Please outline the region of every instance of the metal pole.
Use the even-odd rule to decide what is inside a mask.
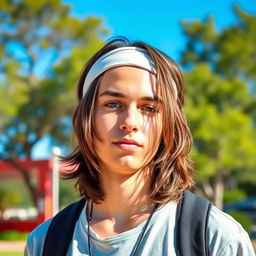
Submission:
[[[52,179],[52,193],[53,211],[53,215],[54,215],[59,212],[59,162],[58,157],[60,156],[61,152],[60,148],[58,147],[54,147],[52,152],[53,156],[53,162]]]

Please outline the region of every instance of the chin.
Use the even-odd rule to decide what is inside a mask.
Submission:
[[[125,157],[120,159],[119,159],[117,163],[115,163],[121,167],[118,168],[127,169],[132,171],[136,171],[140,169],[141,169],[142,165],[142,161],[137,161],[139,160],[132,158],[134,157]]]
[[[106,166],[109,171],[113,173],[115,173],[127,175],[131,175],[135,173],[142,168],[143,164],[143,160],[142,162],[141,160],[131,156],[122,156],[124,157],[112,158],[113,159],[108,158],[108,160],[103,162],[101,163],[103,163],[102,167]]]
[[[141,163],[137,163],[131,162],[123,161],[118,163],[117,164],[116,162],[114,166],[113,166],[116,171],[115,172],[120,174],[131,175],[135,173],[139,170],[141,169],[142,165]]]

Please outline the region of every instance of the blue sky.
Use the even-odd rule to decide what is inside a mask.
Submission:
[[[73,15],[82,18],[89,16],[94,16],[102,18],[104,27],[108,28],[110,32],[108,37],[115,36],[125,36],[132,40],[140,40],[148,43],[160,49],[179,62],[180,53],[185,45],[185,39],[179,24],[181,20],[186,20],[190,21],[197,20],[203,21],[207,15],[213,15],[215,19],[217,32],[237,22],[232,6],[237,3],[243,10],[252,14],[256,14],[256,0],[217,0],[213,1],[201,0],[160,0],[156,1],[150,0],[145,1],[135,0],[123,1],[107,0],[63,0],[64,3],[71,5]],[[39,159],[50,157],[49,140],[47,136],[37,144],[33,151],[33,158]]]
[[[217,27],[217,31],[234,23],[236,18],[232,9],[233,4],[237,3],[240,7],[250,13],[256,13],[256,0],[216,0],[212,1],[202,0],[154,0],[131,0],[127,1],[103,0],[64,0],[63,2],[72,6],[72,14],[82,18],[90,15],[102,18],[104,24],[110,31],[110,36],[116,36],[120,35],[125,36],[132,40],[142,40],[156,47],[165,52],[176,60],[179,60],[179,54],[184,46],[184,38],[179,23],[182,20],[202,20],[208,15],[214,15]]]

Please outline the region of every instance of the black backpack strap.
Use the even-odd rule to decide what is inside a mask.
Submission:
[[[177,209],[177,240],[178,256],[209,256],[209,249],[208,251],[209,244],[208,231],[207,233],[208,219],[209,215],[212,204],[208,200],[198,196],[190,192],[184,192],[182,200],[179,203]]]
[[[53,217],[52,221],[48,229],[45,240],[44,245],[43,252],[42,256],[65,256],[67,253],[71,239],[72,239],[76,223],[78,219],[85,204],[85,199],[80,199],[80,200],[66,207]]]

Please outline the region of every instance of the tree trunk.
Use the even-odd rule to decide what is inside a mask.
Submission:
[[[31,181],[31,179],[28,171],[24,169],[20,166],[18,164],[15,160],[8,158],[10,159],[4,159],[2,160],[6,161],[14,167],[16,171],[18,171],[21,175],[26,186],[30,194],[32,201],[35,207],[36,205],[37,207],[37,202],[36,189],[33,185]]]
[[[211,185],[210,185],[208,181],[204,181],[201,186],[202,188],[203,194],[205,195],[208,200],[213,201],[214,199],[214,194],[215,194],[213,189]]]
[[[223,171],[219,171],[215,177],[214,182],[214,203],[216,207],[222,210],[223,206],[224,188],[224,173]]]

